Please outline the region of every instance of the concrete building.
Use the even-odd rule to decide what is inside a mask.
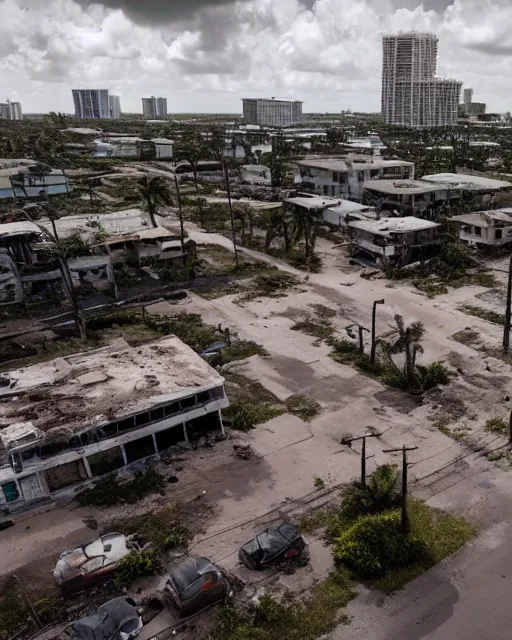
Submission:
[[[137,158],[143,160],[169,160],[173,158],[173,149],[174,141],[162,138],[156,138],[148,140],[135,136],[112,137],[110,134],[94,141],[96,148],[95,157]]]
[[[391,180],[396,179],[405,180],[414,179],[414,163],[386,158],[379,155],[365,155],[350,154],[342,157],[313,158],[298,161],[299,174],[296,178],[296,182],[300,183],[303,189],[308,190],[319,195],[343,198],[357,201],[361,201],[363,194],[363,186],[366,181],[382,179]]]
[[[257,99],[243,99],[243,115],[245,124],[258,125],[270,127],[289,127],[302,122],[303,118],[302,113],[302,102],[288,99]]]
[[[426,33],[411,32],[383,37],[382,106],[382,114],[387,124],[417,128],[424,128],[455,125],[457,122],[459,99],[462,83],[455,80],[444,80],[436,77],[438,40],[434,34]]]
[[[365,264],[403,266],[435,256],[439,251],[440,242],[439,237],[439,230],[440,224],[410,216],[401,218],[383,218],[376,220],[358,220],[348,222],[348,228],[353,241],[352,260]]]
[[[459,115],[466,117],[474,116],[485,115],[486,111],[486,103],[481,103],[473,102],[473,88],[465,88],[463,95],[463,103],[459,105]]]
[[[113,345],[94,351],[66,356],[44,363],[15,370],[3,375],[4,383],[0,390],[0,507],[11,510],[42,499],[54,499],[71,495],[78,488],[94,479],[145,459],[167,453],[180,443],[193,441],[202,434],[216,429],[223,432],[221,409],[229,406],[224,387],[224,379],[198,355],[173,335],[148,344],[132,347],[122,340]]]
[[[167,116],[167,98],[161,97],[155,98],[153,95],[149,98],[142,98],[143,114],[145,118],[153,119]]]
[[[377,211],[373,208],[352,201],[304,193],[300,193],[296,196],[285,199],[284,203],[316,215],[319,222],[335,229],[346,228],[349,220],[360,220],[377,219],[378,215]]]
[[[12,102],[8,100],[4,103],[0,103],[0,119],[5,120],[22,120],[23,118],[21,103],[19,102]]]
[[[79,118],[98,119],[108,119],[111,117],[110,112],[111,106],[109,98],[109,89],[74,89],[72,91],[75,110],[75,117]]]
[[[503,208],[498,210],[481,211],[455,216],[450,219],[456,227],[461,241],[471,245],[493,246],[498,247],[512,243],[512,208]]]
[[[110,118],[121,118],[121,109],[120,100],[119,96],[113,95],[109,95],[109,104]]]

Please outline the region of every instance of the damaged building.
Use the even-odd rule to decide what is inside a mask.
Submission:
[[[0,391],[0,507],[11,510],[38,500],[66,497],[93,479],[134,464],[146,458],[159,455],[181,444],[193,441],[205,433],[217,430],[223,433],[221,410],[229,406],[222,376],[204,360],[175,336],[168,337],[137,347],[130,347],[123,340],[102,349],[73,355],[12,371],[2,377]]]

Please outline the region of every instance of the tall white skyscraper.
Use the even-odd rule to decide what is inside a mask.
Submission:
[[[109,106],[110,118],[121,118],[121,111],[120,100],[119,96],[113,95],[109,95]]]
[[[0,103],[0,119],[11,120],[22,120],[23,118],[21,104],[20,102],[12,102],[8,100],[4,103]]]
[[[462,83],[455,80],[444,80],[436,77],[437,63],[438,39],[434,34],[411,32],[390,36],[384,36],[383,41],[382,103],[382,113],[387,124],[420,128],[456,125],[458,116],[458,105]]]
[[[254,124],[266,126],[287,127],[302,122],[302,102],[293,100],[271,98],[273,99],[243,99],[243,115],[245,124]]]
[[[109,90],[105,89],[74,89],[72,91],[75,109],[75,115],[77,118],[106,119],[110,118],[110,109]]]
[[[167,98],[161,97],[156,98],[153,96],[149,98],[142,98],[143,112],[144,117],[150,118],[158,118],[167,116]]]

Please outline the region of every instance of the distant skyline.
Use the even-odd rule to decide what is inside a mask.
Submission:
[[[142,113],[142,97],[163,95],[168,97],[169,112],[242,113],[242,97],[284,96],[304,101],[304,112],[379,111],[381,83],[381,37],[385,34],[414,29],[435,32],[440,39],[438,74],[462,80],[464,87],[473,87],[476,100],[488,103],[488,111],[512,111],[512,86],[509,81],[512,58],[512,3],[507,0],[411,0],[213,0],[103,0],[103,4],[87,0],[0,0],[0,101],[21,101],[25,113],[41,113],[51,111],[74,112],[71,91],[79,79],[80,87],[104,87],[120,97],[123,112]]]

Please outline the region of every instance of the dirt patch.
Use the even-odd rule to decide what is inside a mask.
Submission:
[[[421,397],[406,394],[398,390],[387,389],[374,394],[373,397],[383,405],[391,408],[401,413],[409,414],[422,405],[423,401]]]

